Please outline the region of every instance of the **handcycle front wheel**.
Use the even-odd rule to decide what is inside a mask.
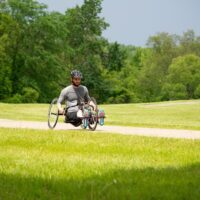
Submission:
[[[98,113],[99,112],[95,111],[91,114],[91,116],[88,120],[88,126],[91,131],[97,130],[96,129],[98,122]]]
[[[49,107],[48,116],[48,126],[50,129],[54,129],[58,121],[59,115],[59,113],[57,105],[57,101],[58,99],[56,98],[54,99],[53,99]]]
[[[91,97],[91,101],[93,101],[93,102],[96,106],[95,110],[91,105],[91,114],[89,119],[88,120],[88,126],[91,131],[97,130],[96,129],[98,122],[98,112],[97,103],[94,97]]]

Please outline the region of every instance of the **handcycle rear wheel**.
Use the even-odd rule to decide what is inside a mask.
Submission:
[[[59,113],[57,105],[57,101],[58,99],[56,98],[54,99],[53,99],[49,107],[48,116],[48,126],[50,129],[54,129],[58,121],[59,115]]]

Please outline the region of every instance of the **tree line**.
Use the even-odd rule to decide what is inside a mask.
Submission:
[[[50,102],[51,99],[59,95],[61,89],[70,83],[70,79],[69,74],[72,69],[79,69],[84,75],[83,84],[87,86],[90,92],[90,95],[95,97],[99,103],[120,103],[143,102],[200,98],[200,37],[195,35],[194,30],[188,30],[180,36],[167,33],[160,33],[149,37],[146,47],[125,46],[117,43],[110,43],[101,34],[109,25],[104,18],[100,17],[102,0],[85,0],[83,5],[69,9],[63,14],[56,12],[49,12],[46,5],[40,3],[35,0],[2,0],[0,3],[0,102],[22,103],[37,102]]]

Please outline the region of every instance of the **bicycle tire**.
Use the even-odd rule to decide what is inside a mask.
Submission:
[[[54,98],[51,103],[49,107],[48,116],[48,126],[50,129],[54,129],[55,128],[58,121],[59,115],[57,104],[57,100],[59,99],[55,98]]]
[[[91,106],[91,110],[92,110],[90,118],[88,120],[88,126],[91,131],[95,131],[98,123],[98,112],[97,103],[94,97],[91,97],[91,102],[92,100],[95,105],[96,105],[96,109],[94,110],[93,106]]]

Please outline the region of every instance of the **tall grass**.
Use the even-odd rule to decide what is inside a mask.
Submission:
[[[13,129],[6,129],[0,128],[0,199],[12,200],[33,199],[94,199],[200,199],[200,141],[154,138],[118,135],[112,134],[96,134],[82,130],[83,131],[45,131]]]

